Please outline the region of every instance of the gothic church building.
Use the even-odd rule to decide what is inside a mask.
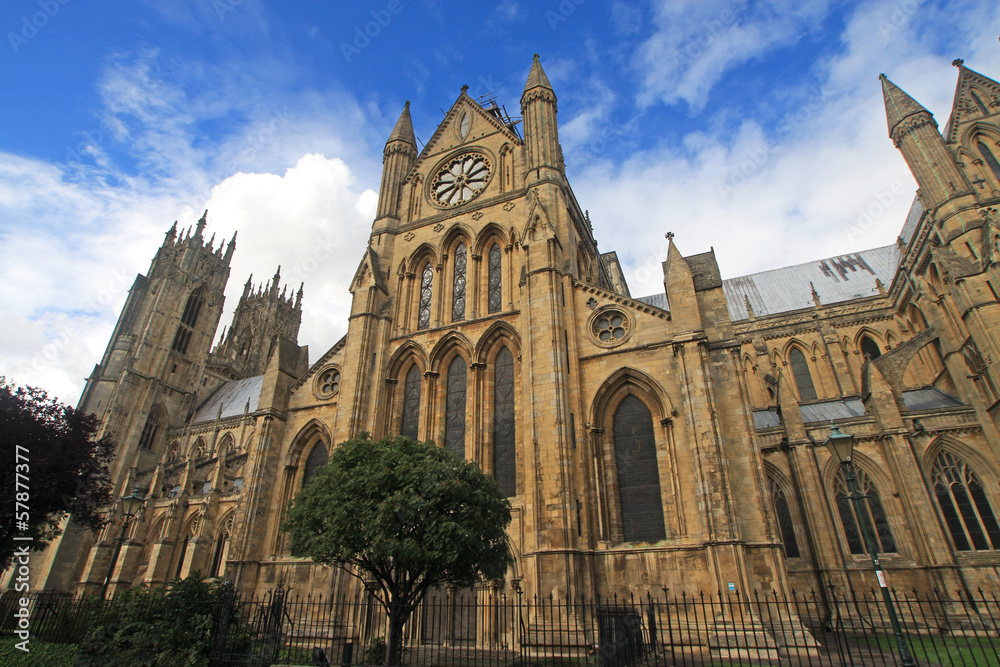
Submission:
[[[110,590],[163,583],[194,571],[227,578],[244,591],[264,591],[281,583],[299,590],[340,596],[354,584],[336,570],[293,557],[280,527],[283,509],[338,443],[360,432],[433,440],[493,475],[514,508],[509,536],[516,562],[500,587],[561,599],[670,587],[673,591],[768,590],[869,587],[870,569],[843,477],[823,446],[832,422],[856,438],[856,464],[891,585],[923,589],[995,588],[1000,572],[1000,369],[1000,85],[959,62],[954,107],[942,131],[928,110],[882,76],[889,135],[920,187],[896,244],[725,280],[712,252],[685,256],[671,240],[663,266],[664,293],[632,297],[615,252],[599,252],[592,228],[567,179],[558,135],[557,97],[536,55],[522,95],[519,124],[494,104],[481,105],[462,91],[425,147],[418,150],[407,105],[387,140],[377,212],[367,247],[359,248],[348,333],[312,361],[297,341],[303,295],[282,287],[279,273],[261,286],[247,280],[230,326],[214,347],[235,240],[219,247],[204,238],[205,218],[189,231],[169,230],[146,275],[137,276],[106,352],[89,377],[80,405],[98,416],[119,447],[112,472],[116,497],[138,488],[148,499],[121,549]],[[122,522],[118,511],[96,536],[69,525],[62,538],[33,561],[37,590],[96,591],[103,581]]]

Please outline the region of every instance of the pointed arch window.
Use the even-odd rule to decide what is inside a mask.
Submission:
[[[461,458],[465,459],[466,404],[467,368],[464,359],[457,355],[449,366],[447,377],[445,440],[445,447],[451,452]]]
[[[139,440],[139,449],[152,449],[157,434],[159,429],[159,416],[157,411],[153,410],[148,416]]]
[[[455,259],[453,285],[453,304],[452,321],[460,321],[465,319],[466,303],[466,283],[467,261],[467,246],[463,243],[459,243],[455,251]]]
[[[433,272],[433,268],[429,262],[426,264],[422,273],[418,314],[418,329],[425,329],[429,327],[432,295]]]
[[[216,542],[209,574],[210,577],[216,577],[221,576],[224,563],[228,554],[232,523],[232,516],[223,524],[223,527],[218,536]]]
[[[777,521],[782,542],[782,547],[786,558],[800,558],[800,552],[795,532],[790,506],[783,488],[774,478],[769,476],[768,480],[772,503]]]
[[[863,355],[872,359],[876,359],[880,357],[882,353],[877,343],[868,336],[867,335],[862,337],[860,344],[861,351]]]
[[[193,332],[194,328],[197,323],[200,311],[204,303],[204,291],[200,288],[192,292],[187,301],[181,317],[181,321],[177,329],[171,346],[173,350],[182,354],[186,354]]]
[[[494,377],[493,459],[494,475],[500,490],[505,496],[510,497],[517,495],[516,468],[515,419],[514,380],[514,365],[513,356],[507,347],[502,347],[495,360]]]
[[[311,480],[313,476],[320,467],[326,464],[328,457],[328,451],[326,445],[321,441],[315,444],[310,453],[306,461],[304,468],[302,486],[305,487]]]
[[[817,394],[811,376],[806,358],[802,351],[797,348],[792,348],[789,353],[789,360],[798,391],[800,400],[803,401],[817,400]]]
[[[401,435],[417,440],[418,430],[421,387],[421,372],[417,365],[413,363],[407,374],[404,385],[403,407]]]
[[[956,548],[961,551],[1000,549],[1000,526],[982,485],[977,476],[963,460],[948,452],[942,452],[935,460],[932,470],[931,478],[937,500]]]
[[[984,141],[980,140],[977,143],[977,148],[983,159],[990,168],[995,178],[1000,182],[1000,164],[996,157]]]
[[[975,89],[971,89],[970,93],[976,105],[979,109],[983,115],[989,115],[990,112],[980,96]]]
[[[624,537],[624,541],[652,541],[665,539],[663,508],[656,454],[654,430],[650,411],[642,401],[630,393],[619,405],[614,414],[613,427],[619,491]]]
[[[874,528],[876,545],[881,553],[895,553],[897,549],[877,489],[868,475],[861,469],[855,468],[860,487],[868,502],[863,503],[865,514],[859,518]],[[834,482],[836,503],[851,553],[856,554],[865,554],[866,550],[862,530],[850,494],[843,470],[838,469]]]
[[[502,307],[502,256],[500,246],[494,242],[489,251],[488,258],[488,313],[493,313],[500,312]]]

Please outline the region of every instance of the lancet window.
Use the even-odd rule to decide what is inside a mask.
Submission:
[[[203,290],[199,289],[192,292],[187,301],[181,318],[181,322],[177,329],[171,346],[173,350],[182,354],[186,354],[200,311],[204,303],[204,295]]]
[[[464,359],[457,355],[449,366],[447,378],[445,439],[445,448],[461,458],[465,458],[466,404],[467,368]]]
[[[642,401],[630,393],[620,404],[614,414],[613,427],[618,482],[624,537],[625,541],[651,541],[665,539],[663,507],[656,456],[655,437],[651,413]]]
[[[305,463],[303,477],[302,486],[307,485],[317,470],[317,469],[326,464],[328,457],[328,451],[326,445],[322,442],[317,442],[312,449]]]
[[[418,434],[421,385],[421,373],[419,367],[415,364],[409,368],[404,384],[403,407],[401,434],[412,439],[416,439]]]
[[[453,281],[452,310],[452,321],[460,321],[465,319],[466,304],[467,246],[463,243],[459,243],[455,250],[454,276]]]
[[[508,497],[517,495],[516,470],[514,377],[514,365],[513,356],[507,347],[503,347],[496,356],[494,372],[494,405],[493,436],[494,450],[493,455],[494,475],[501,492]]]
[[[935,460],[932,470],[931,477],[936,497],[956,549],[960,551],[1000,549],[1000,526],[979,478],[963,460],[948,452],[942,452]]]
[[[800,552],[796,536],[789,502],[782,487],[775,479],[768,477],[772,503],[777,521],[782,543],[783,550],[786,558],[800,558]]]
[[[980,139],[977,143],[977,148],[986,164],[988,165],[997,181],[1000,181],[1000,164],[994,154],[987,145]]]
[[[489,251],[488,260],[489,264],[488,269],[488,313],[493,313],[500,312],[502,308],[502,253],[499,245],[494,242]]]
[[[430,320],[432,293],[432,288],[434,272],[433,268],[429,262],[426,264],[422,273],[421,281],[418,316],[418,329],[424,329],[428,328],[430,324]]]
[[[868,475],[863,470],[855,468],[859,484],[865,499],[862,505],[864,513],[859,519],[874,529],[875,545],[881,553],[895,553],[897,548],[876,487]],[[862,528],[852,500],[843,470],[838,470],[834,482],[836,502],[851,554],[866,554],[866,549]]]
[[[792,348],[788,356],[793,376],[799,393],[799,397],[801,401],[809,401],[817,399],[817,395],[809,369],[805,355],[797,348]]]

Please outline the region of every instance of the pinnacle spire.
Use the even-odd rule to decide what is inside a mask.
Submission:
[[[198,221],[196,227],[196,231],[195,235],[200,238],[203,236],[203,232],[207,224],[207,208],[201,217]]]
[[[413,129],[409,108],[410,102],[407,100],[397,122],[390,135],[387,141],[387,145],[395,141],[402,141],[410,144],[416,148],[416,141]]]
[[[905,118],[918,113],[930,113],[929,111],[888,79],[884,73],[879,76],[881,82],[886,111],[889,135],[891,138],[897,125]]]
[[[526,92],[534,88],[539,87],[545,88],[549,90],[553,90],[551,85],[540,63],[540,58],[538,53],[534,53],[532,65],[528,76],[524,90]]]

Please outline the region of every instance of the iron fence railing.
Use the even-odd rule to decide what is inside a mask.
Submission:
[[[403,664],[432,667],[464,666],[625,667],[632,665],[706,665],[885,666],[901,664],[881,595],[876,591],[778,595],[772,592],[678,593],[667,590],[595,600],[540,599],[493,590],[444,589],[431,592],[403,628]],[[350,597],[310,596],[279,587],[262,595],[244,595],[224,589],[216,599],[210,640],[212,665],[379,665],[385,650],[387,615],[371,594],[364,591]],[[951,593],[893,592],[907,642],[918,665],[1000,666],[1000,599],[980,590]],[[28,595],[31,633],[34,639],[78,643],[86,634],[91,622],[114,603],[41,593]],[[0,631],[9,635],[17,627],[18,598],[0,597]]]

